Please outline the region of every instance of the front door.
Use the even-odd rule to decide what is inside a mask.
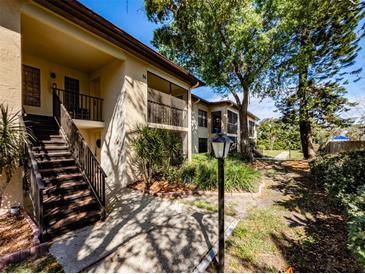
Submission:
[[[79,91],[80,93],[79,86],[79,81],[80,80],[65,76],[65,80],[64,87],[65,91],[64,95],[63,102],[66,107],[67,110],[75,116],[76,118],[79,112]]]

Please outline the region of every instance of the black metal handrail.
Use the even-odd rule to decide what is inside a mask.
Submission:
[[[87,95],[61,89],[53,87],[53,92],[55,92],[59,98],[61,102],[66,108],[70,115],[74,119],[88,120],[99,121],[103,121],[102,113],[103,111],[103,99],[101,98]]]
[[[25,140],[23,150],[23,155],[22,164],[23,162],[24,175],[23,179],[24,185],[26,185],[30,192],[30,197],[33,207],[33,217],[39,228],[40,241],[42,239],[45,229],[44,225],[43,210],[43,191],[45,187],[44,182],[41,175],[39,171],[38,165],[33,155],[32,148],[32,144],[26,133],[24,137]],[[20,125],[25,131],[26,129],[22,116],[20,119]]]
[[[180,127],[187,127],[187,110],[183,109],[176,108],[176,107],[157,102],[150,100],[148,100],[148,122],[168,125]]]
[[[64,134],[71,148],[73,155],[81,169],[91,188],[104,214],[105,214],[105,204],[106,200],[105,195],[105,179],[107,177],[100,164],[88,146],[71,117],[65,106],[62,103],[55,89],[53,92],[53,114]]]

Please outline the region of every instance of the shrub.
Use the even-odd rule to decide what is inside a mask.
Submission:
[[[183,161],[181,140],[173,132],[162,129],[151,128],[146,126],[137,129],[136,136],[132,141],[132,145],[140,162],[145,182],[148,189],[152,182],[152,179],[157,176],[162,176],[171,175],[171,165],[180,165]]]
[[[326,155],[319,157],[310,163],[312,173],[317,183],[323,184],[325,188],[337,198],[345,208],[348,218],[348,233],[349,247],[358,255],[359,259],[365,269],[365,181],[365,151],[353,151],[355,152],[350,152],[332,155]]]
[[[190,182],[196,185],[203,190],[209,190],[216,189],[217,185],[217,160],[208,154],[195,154],[191,163],[186,163],[180,170],[180,178],[185,182]],[[232,158],[228,158],[225,162],[225,191],[237,191],[241,190],[248,191],[254,191],[257,180],[258,182],[259,175],[258,171],[247,165],[243,162],[234,157]]]
[[[20,112],[11,113],[6,105],[0,103],[0,180],[2,174],[5,173],[5,178],[4,182],[0,182],[0,204],[1,206],[3,193],[6,187],[10,181],[13,175],[14,171],[18,168],[19,164],[22,154],[23,145],[26,137],[30,136],[25,129],[19,125]]]

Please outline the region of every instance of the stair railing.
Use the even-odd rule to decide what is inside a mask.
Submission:
[[[103,218],[105,215],[105,179],[107,177],[100,164],[88,146],[85,140],[80,133],[66,108],[62,103],[55,88],[53,88],[53,114],[70,145],[73,156],[77,161],[98,202],[103,214]]]
[[[38,165],[34,157],[32,150],[32,146],[31,142],[28,137],[28,134],[24,134],[24,138],[23,157],[22,161],[23,165],[24,172],[23,183],[26,188],[30,191],[30,197],[33,207],[33,219],[37,224],[39,228],[39,233],[41,242],[45,229],[44,225],[43,204],[44,186],[44,182],[41,175],[39,171]],[[26,130],[23,118],[21,116],[20,120],[20,124],[23,129]]]

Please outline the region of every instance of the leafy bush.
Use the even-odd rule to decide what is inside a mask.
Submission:
[[[217,169],[218,167],[217,160],[208,154],[195,154],[191,163],[188,163],[182,166],[180,170],[180,178],[185,182],[190,182],[196,185],[203,190],[207,190],[216,189],[217,185]],[[259,178],[259,172],[242,162],[234,157],[232,158],[228,158],[225,162],[225,191],[237,191],[241,190],[248,191],[254,191],[256,183]]]
[[[147,189],[151,184],[154,177],[162,176],[172,176],[171,173],[172,172],[171,165],[181,165],[183,160],[182,145],[181,140],[177,135],[170,131],[162,129],[151,128],[146,126],[137,129],[136,136],[132,141],[132,145],[136,153],[141,165]]]
[[[327,190],[335,196],[345,207],[348,217],[348,233],[349,247],[357,254],[365,270],[365,182],[365,151],[353,151],[355,152],[350,152],[332,155],[327,155],[319,157],[310,163],[311,167],[311,171],[317,183],[323,184]]]
[[[21,126],[19,124],[20,112],[11,113],[6,105],[0,103],[0,176],[5,172],[5,180],[0,186],[0,204],[1,206],[3,193],[6,187],[10,181],[12,177],[14,172],[17,168],[19,164],[22,154],[23,145],[27,136],[31,137],[26,130]]]

